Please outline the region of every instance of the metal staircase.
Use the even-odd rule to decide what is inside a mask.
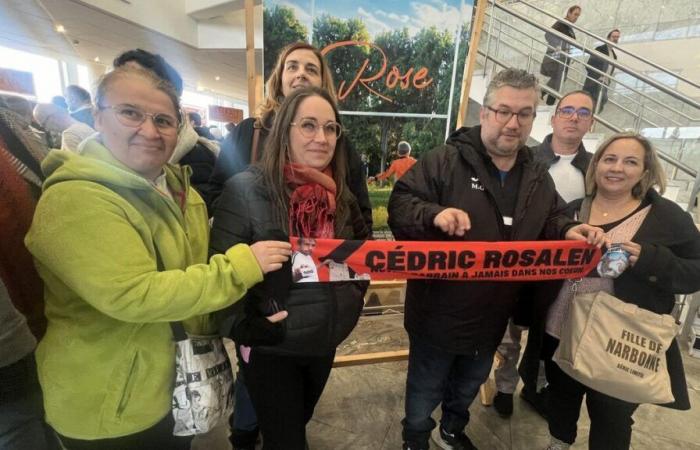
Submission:
[[[634,130],[652,140],[665,164],[670,185],[666,195],[689,210],[693,209],[700,185],[700,84],[685,78],[641,56],[628,51],[583,28],[570,24],[577,36],[576,41],[551,29],[555,20],[564,20],[526,1],[508,2],[488,0],[486,18],[479,45],[477,62],[482,72],[475,74],[474,86],[485,85],[493,72],[509,67],[521,68],[537,74],[547,50],[553,51],[544,38],[545,32],[553,33],[571,46],[568,64],[568,76],[558,89],[542,88],[558,99],[564,93],[582,88],[587,77],[587,68],[603,76],[599,83],[607,86],[609,99],[603,112],[596,114],[596,125],[592,135],[588,136],[587,149],[593,150],[597,141],[619,131]],[[615,68],[612,76],[591,67],[587,61],[592,52]],[[594,51],[595,46],[608,42],[620,59],[616,61]],[[553,107],[542,106],[537,114],[547,123]],[[473,99],[482,102],[477,94]],[[548,78],[537,75],[544,81]],[[642,70],[632,68],[646,67]]]

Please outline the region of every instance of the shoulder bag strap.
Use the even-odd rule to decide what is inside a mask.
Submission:
[[[184,329],[182,322],[178,321],[176,322],[169,322],[174,337],[176,342],[184,341],[187,340],[187,335]],[[156,258],[157,266],[158,271],[165,271],[164,267],[160,253],[156,245],[154,243],[154,249]]]
[[[257,122],[254,124],[253,141],[252,139],[251,157],[250,162],[251,164],[257,162],[258,158],[258,146],[260,134],[260,128],[258,127]]]

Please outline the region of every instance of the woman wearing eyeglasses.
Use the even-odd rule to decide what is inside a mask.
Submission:
[[[47,422],[57,431],[66,449],[189,449],[189,439],[173,437],[171,403],[175,374],[175,346],[169,322],[184,321],[187,331],[195,334],[210,333],[206,314],[227,307],[242,297],[248,289],[263,279],[263,273],[280,268],[291,252],[288,242],[264,242],[227,248],[207,262],[208,224],[205,203],[190,186],[188,169],[167,164],[175,146],[180,123],[178,98],[172,87],[147,70],[121,67],[104,76],[97,88],[95,122],[99,135],[84,142],[82,155],[61,151],[50,152],[42,166],[47,179],[26,242],[45,285],[47,331],[36,352],[39,376],[44,395]]]
[[[250,243],[261,237],[278,234],[311,238],[365,239],[370,235],[356,200],[346,185],[347,155],[339,115],[333,99],[326,91],[318,88],[304,88],[288,95],[277,112],[260,163],[233,177],[226,184],[215,213],[210,246],[215,250],[239,243]],[[305,444],[305,429],[328,378],[337,346],[350,332],[358,320],[367,283],[353,281],[329,283],[308,282],[290,285],[293,270],[290,266],[277,273],[276,280],[266,279],[267,289],[253,290],[245,299],[247,319],[269,324],[266,333],[245,333],[245,323],[234,328],[234,339],[263,437],[264,449],[304,450]],[[286,310],[289,316],[283,321],[272,324],[264,316],[279,317],[279,310]]]

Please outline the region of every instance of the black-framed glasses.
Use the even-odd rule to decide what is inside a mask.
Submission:
[[[536,116],[536,112],[532,111],[525,111],[515,112],[505,109],[497,109],[487,105],[487,109],[493,112],[496,120],[498,122],[501,124],[507,124],[515,114],[517,118],[518,123],[522,126],[531,124],[534,120]]]
[[[324,136],[328,139],[332,137],[336,139],[340,137],[342,133],[342,126],[336,122],[328,122],[322,125],[318,123],[315,119],[305,118],[297,122],[291,122],[289,126],[295,126],[299,128],[299,130],[303,136],[310,139],[316,136],[319,128],[323,128]]]
[[[177,133],[179,122],[177,118],[165,113],[155,113],[157,114],[148,113],[135,106],[126,104],[118,105],[99,105],[100,110],[108,109],[112,110],[116,118],[122,125],[133,128],[141,126],[145,121],[147,117],[150,117],[154,125],[161,134],[170,134]]]
[[[577,109],[572,106],[565,106],[557,109],[557,115],[564,119],[569,119],[573,118],[574,114],[580,119],[590,119],[593,115],[591,109],[582,107]]]

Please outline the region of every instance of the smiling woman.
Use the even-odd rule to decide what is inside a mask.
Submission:
[[[245,313],[236,317],[231,336],[237,345],[239,359],[263,436],[265,450],[303,450],[305,446],[305,429],[328,378],[337,346],[350,332],[358,320],[367,283],[362,281],[337,282],[332,285],[310,281],[323,267],[307,267],[312,248],[292,255],[292,265],[264,282],[266,286],[246,297]],[[251,243],[266,236],[283,235],[311,238],[367,239],[369,234],[356,199],[346,186],[347,154],[338,111],[333,99],[327,91],[317,88],[296,90],[286,97],[276,114],[260,163],[233,177],[226,184],[215,211],[211,243],[212,254],[237,243]],[[284,326],[276,322],[279,308],[288,312]],[[296,268],[297,281],[309,281],[292,285],[292,267]],[[345,262],[328,260],[326,264]]]
[[[132,69],[130,70],[116,70],[105,76],[97,91],[96,100],[95,128],[100,132],[102,141],[116,159],[136,172],[151,180],[155,180],[172,154],[177,142],[177,128],[179,124],[179,100],[171,87],[144,70]]]
[[[143,69],[119,68],[105,76],[98,87],[96,121],[99,134],[84,141],[80,155],[64,151],[53,151],[44,159],[46,180],[26,242],[45,285],[47,331],[36,352],[38,371],[44,395],[47,422],[58,432],[65,449],[131,449],[150,448],[189,449],[189,438],[173,437],[174,420],[170,411],[175,378],[175,352],[170,322],[183,322],[188,333],[201,334],[212,333],[206,315],[236,302],[269,271],[280,268],[291,252],[289,243],[268,241],[222,249],[221,254],[206,258],[209,230],[205,204],[189,184],[188,169],[167,164],[176,142],[179,118],[177,97],[170,86]]]
[[[700,235],[690,216],[676,204],[662,197],[665,186],[665,174],[651,142],[641,135],[627,132],[613,135],[600,145],[593,157],[586,176],[587,197],[570,203],[570,209],[581,220],[602,228],[611,243],[618,244],[629,256],[629,266],[616,278],[605,278],[605,274],[592,273],[578,282],[577,293],[582,294],[601,291],[611,293],[621,300],[658,314],[670,314],[677,294],[693,293],[700,289]],[[548,418],[553,448],[566,448],[575,441],[578,416],[584,394],[591,422],[589,437],[590,448],[628,449],[630,445],[634,412],[639,405],[608,396],[575,380],[560,369],[551,357],[559,343],[559,337],[566,335],[567,322],[563,320],[570,303],[576,302],[571,285],[565,284],[553,302],[547,315],[543,354],[549,391]],[[674,401],[664,405],[676,409],[689,409],[688,391],[678,346],[674,339],[665,353]]]

